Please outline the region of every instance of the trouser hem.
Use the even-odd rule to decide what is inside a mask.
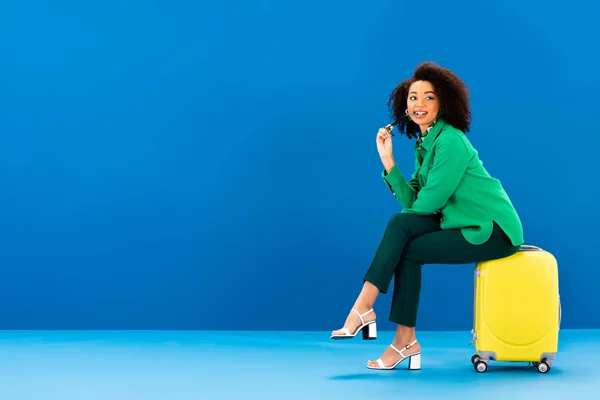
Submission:
[[[416,328],[416,320],[411,320],[396,318],[390,316],[389,321],[396,324],[410,328]]]
[[[389,284],[390,283],[386,284],[380,281],[377,281],[377,279],[373,279],[370,275],[371,274],[366,274],[364,278],[363,277],[363,282],[368,282],[372,284],[378,289],[381,294],[387,294],[387,293],[389,289]]]

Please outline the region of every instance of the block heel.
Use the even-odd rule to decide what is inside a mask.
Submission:
[[[421,354],[419,353],[408,357],[410,358],[409,359],[409,364],[408,369],[411,370],[420,370],[421,366]]]
[[[367,324],[362,330],[363,341],[364,340],[375,340],[377,337],[377,331],[376,322],[374,321],[372,322]]]

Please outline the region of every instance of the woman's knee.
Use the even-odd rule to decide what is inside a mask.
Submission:
[[[396,213],[389,218],[387,229],[394,232],[405,232],[409,234],[409,236],[419,236],[423,234],[435,231],[439,229],[439,220],[434,216],[427,216],[410,213]]]
[[[406,213],[397,213],[393,215],[392,215],[389,220],[388,222],[388,226],[395,227],[403,227],[411,225],[411,221],[413,224],[415,220],[416,214]]]
[[[391,216],[387,224],[386,230],[387,234],[391,234],[395,236],[403,233],[408,231],[406,230],[410,225],[410,219],[409,214],[398,213]]]

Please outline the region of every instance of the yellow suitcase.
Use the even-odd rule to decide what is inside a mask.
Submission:
[[[560,303],[557,261],[552,254],[538,247],[524,245],[513,255],[505,258],[477,263],[475,270],[474,313],[474,327],[472,332],[476,353],[471,359],[476,371],[482,373],[486,371],[490,361],[505,362],[530,362],[543,374],[550,370],[558,349],[558,339],[561,320],[561,307]]]

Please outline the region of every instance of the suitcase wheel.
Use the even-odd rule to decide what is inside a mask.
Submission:
[[[487,363],[484,361],[482,361],[478,360],[474,365],[475,370],[479,373],[484,373],[487,369]]]
[[[478,362],[480,358],[479,355],[476,354],[472,356],[471,361],[473,365],[477,363]]]
[[[534,363],[534,365],[538,370],[541,373],[547,373],[552,368],[544,361],[543,361],[539,363]]]

